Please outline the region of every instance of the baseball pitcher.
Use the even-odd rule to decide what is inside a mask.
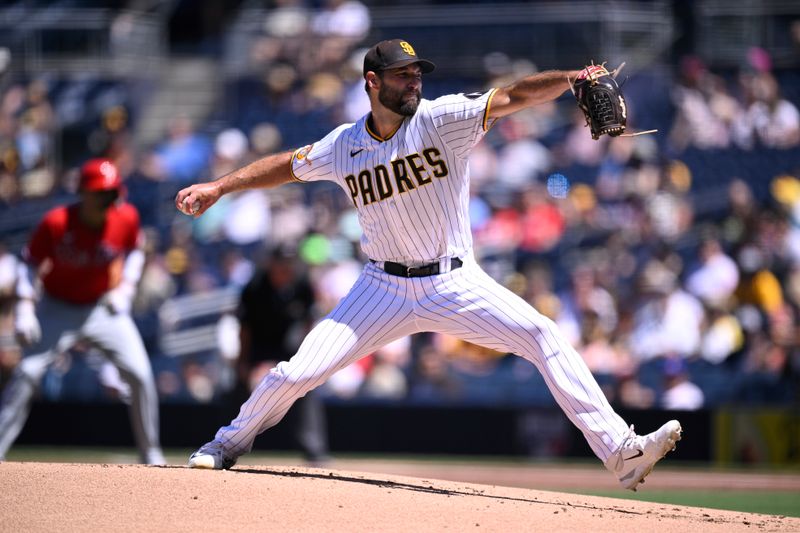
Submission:
[[[185,187],[176,197],[177,209],[198,217],[226,193],[257,187],[274,187],[287,182],[333,181],[340,186],[356,208],[363,233],[361,245],[369,259],[359,279],[334,310],[310,332],[291,360],[281,363],[262,380],[233,421],[190,457],[190,467],[220,469],[232,467],[240,455],[249,452],[257,435],[279,422],[293,402],[354,361],[401,337],[424,331],[442,332],[485,347],[522,356],[537,367],[564,413],[582,432],[594,452],[618,478],[623,487],[633,490],[681,437],[681,425],[673,419],[651,434],[639,436],[614,412],[579,354],[569,345],[553,323],[484,272],[473,257],[469,212],[469,153],[498,119],[528,107],[553,100],[571,88],[583,107],[582,95],[597,84],[600,76],[594,69],[543,72],[485,92],[447,95],[431,101],[421,98],[422,76],[436,68],[432,62],[419,57],[409,42],[397,38],[375,44],[364,57],[363,75],[372,110],[354,124],[342,125],[314,144],[289,152],[268,156],[211,182]],[[620,134],[625,128],[593,128],[592,133]],[[590,116],[614,119],[613,114],[601,109]]]
[[[141,461],[147,464],[165,464],[159,441],[158,399],[150,363],[140,335],[130,315],[131,305],[144,263],[144,255],[140,248],[139,214],[133,206],[120,200],[121,178],[115,165],[107,159],[91,159],[81,169],[79,190],[80,200],[72,205],[58,206],[47,213],[37,227],[24,251],[16,288],[18,300],[15,311],[15,327],[18,338],[25,348],[25,354],[4,391],[0,413],[0,460],[4,456],[22,429],[29,414],[31,400],[48,367],[56,361],[59,355],[80,341],[95,347],[116,366],[131,390],[130,404],[132,425]],[[43,289],[37,303],[38,281]]]

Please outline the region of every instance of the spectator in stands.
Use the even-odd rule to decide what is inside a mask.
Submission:
[[[643,300],[634,317],[635,324],[629,342],[629,349],[639,361],[645,361],[674,354],[683,357],[693,356],[699,348],[701,327],[704,316],[702,305],[695,297],[682,290],[677,280],[677,275],[662,262],[654,258],[644,268],[639,281]]]
[[[542,178],[551,165],[551,154],[538,140],[534,122],[522,115],[509,117],[498,125],[498,131],[504,140],[497,157],[497,179],[492,182],[492,186],[504,186],[514,191],[524,190],[533,183]]]
[[[616,403],[624,407],[635,409],[650,409],[654,407],[656,403],[656,395],[654,390],[646,385],[642,384],[635,372],[621,376],[617,384],[617,391],[614,396]]]
[[[521,218],[520,210],[516,208],[514,195],[509,191],[500,188],[488,196],[487,200],[491,209],[491,216],[481,230],[474,231],[475,246],[478,254],[491,255],[512,254],[517,250],[522,235]]]
[[[795,105],[782,97],[777,81],[771,73],[761,73],[752,79],[751,91],[754,99],[735,126],[735,134],[737,145],[747,149],[752,149],[756,143],[769,148],[788,149],[800,145],[800,113]]]
[[[737,316],[727,309],[727,301],[711,302],[706,303],[706,318],[703,329],[700,350],[700,358],[713,364],[719,364],[725,361],[743,348],[745,337],[743,329]]]
[[[562,212],[557,204],[557,200],[550,196],[542,184],[532,183],[521,191],[521,216],[520,225],[521,233],[518,254],[524,256],[546,252],[552,249],[558,245],[564,234],[566,224]]]
[[[239,165],[253,159],[249,152],[249,139],[239,128],[227,128],[217,134],[214,143],[214,150],[211,162],[212,173],[216,173],[225,174],[232,171]]]
[[[702,243],[698,251],[699,265],[689,275],[686,282],[687,290],[708,305],[719,305],[725,303],[733,294],[739,282],[739,273],[738,268],[734,260],[723,251],[720,241],[715,238],[707,237]]]
[[[670,170],[670,166],[660,169],[650,165],[642,165],[636,178],[638,187],[637,192],[644,202],[649,223],[647,227],[659,241],[673,242],[690,229],[694,216],[694,210],[692,204],[687,196],[688,188],[683,188],[683,184],[672,179],[674,175]]]
[[[1,144],[0,147],[0,207],[9,207],[19,200],[19,184],[18,177],[15,171],[18,167],[17,161],[18,159],[16,150],[9,146],[4,148]]]
[[[290,64],[284,63],[278,63],[271,66],[264,76],[263,81],[265,87],[265,91],[263,96],[264,100],[258,103],[276,114],[283,114],[285,121],[287,112],[290,118],[299,113],[300,105],[298,105],[299,95],[293,93],[291,90],[297,82],[299,75],[296,67]]]
[[[789,175],[782,175],[773,179],[770,185],[771,194],[780,210],[780,234],[777,246],[776,255],[792,265],[800,265],[800,181],[797,177]]]
[[[24,197],[33,198],[39,198],[48,196],[54,189],[57,183],[57,177],[49,162],[43,157],[36,162],[33,168],[21,174],[19,178],[20,192]]]
[[[703,407],[705,400],[703,390],[690,380],[685,360],[679,357],[671,357],[664,360],[663,368],[663,376],[664,390],[661,396],[660,404],[664,409],[673,410],[696,410]]]
[[[477,144],[470,156],[470,168],[474,169],[471,173],[471,193],[476,196],[483,198],[485,189],[495,187],[495,178],[498,174],[498,155],[496,150],[487,142]]]
[[[599,286],[603,287],[611,293],[617,305],[618,313],[621,309],[622,304],[628,304],[635,292],[635,283],[633,283],[638,267],[637,259],[634,253],[633,247],[626,243],[624,234],[618,233],[612,233],[601,245],[599,250],[602,255],[602,260],[597,260],[595,264],[595,275]]]
[[[438,351],[443,353],[452,369],[458,373],[469,376],[486,376],[495,372],[502,360],[508,355],[492,349],[480,346],[446,334],[437,333],[431,335],[432,342]]]
[[[198,258],[195,241],[193,240],[190,225],[178,220],[170,228],[169,238],[164,255],[164,265],[174,284],[176,295],[191,292],[191,288],[197,285],[192,283],[192,274],[204,268],[203,262]]]
[[[728,189],[729,212],[721,224],[721,235],[725,248],[735,249],[754,236],[756,229],[760,207],[754,196],[751,185],[742,179],[737,177],[731,180]]]
[[[623,197],[629,187],[627,183],[630,179],[631,174],[638,171],[642,161],[635,153],[635,146],[634,139],[624,138],[618,138],[610,142],[599,163],[598,173],[595,185],[598,196],[605,200],[617,200]]]
[[[305,203],[302,190],[298,187],[288,186],[270,195],[269,199],[272,215],[271,233],[267,241],[278,245],[297,243],[310,232],[310,226],[313,215],[309,206]]]
[[[130,128],[128,111],[123,105],[116,105],[103,110],[99,126],[89,134],[88,147],[91,153],[115,161],[122,174],[126,176],[133,172],[134,163],[134,149],[132,135]]]
[[[21,117],[16,138],[16,145],[21,166],[19,179],[20,191],[23,196],[32,198],[47,196],[53,189],[56,183],[56,177],[53,171],[51,161],[52,153],[53,133],[45,122],[46,112],[39,107],[33,107],[26,110]]]
[[[311,28],[314,33],[323,37],[337,37],[346,39],[348,45],[358,43],[368,35],[371,25],[371,20],[369,10],[364,4],[357,0],[324,0],[322,9],[313,16],[311,23]],[[328,41],[327,40],[323,42],[323,47]]]
[[[46,196],[52,191],[56,183],[53,161],[56,123],[55,116],[50,102],[46,83],[36,78],[25,87],[19,86],[12,87],[5,95],[3,103],[3,129],[2,134],[8,144],[3,158],[4,166],[16,176],[18,185],[17,190],[21,196],[33,198]]]
[[[544,262],[537,261],[530,263],[524,268],[523,273],[525,277],[525,287],[523,295],[527,301],[544,315],[555,321],[561,310],[561,303],[559,298],[553,290],[553,275],[550,266]]]
[[[257,159],[274,152],[280,148],[283,143],[280,131],[274,124],[267,122],[263,122],[254,126],[250,132],[249,141],[252,153],[252,157]]]
[[[30,82],[26,89],[26,99],[22,107],[19,111],[20,127],[17,133],[17,144],[19,148],[23,168],[27,170],[32,169],[41,159],[49,159],[52,149],[53,137],[56,127],[56,118],[48,94],[48,87],[44,81],[37,79]]]
[[[462,391],[462,386],[448,362],[446,355],[431,344],[425,344],[420,350],[411,371],[409,397],[412,401],[429,402],[450,402],[458,399]]]
[[[339,76],[325,72],[310,74],[305,84],[304,91],[304,109],[321,111],[319,110],[329,111],[335,108],[339,108],[344,97],[344,86]]]
[[[585,114],[576,108],[571,111],[571,125],[562,146],[555,149],[556,157],[559,162],[564,165],[575,163],[586,166],[598,166],[608,150],[609,139],[606,135],[595,141],[587,134]]]
[[[359,392],[360,396],[368,398],[402,400],[408,395],[408,384],[404,369],[408,367],[411,361],[411,337],[404,337],[382,347],[373,354],[371,365]]]
[[[785,275],[784,282],[787,299],[791,301],[791,305],[796,308],[800,308],[800,262],[792,263]]]
[[[680,67],[680,79],[673,91],[673,101],[676,108],[676,115],[670,135],[670,143],[679,153],[690,145],[701,149],[722,148],[729,146],[730,136],[725,122],[730,115],[729,107],[735,104],[718,88],[721,84],[715,81],[715,76],[710,73],[701,59],[695,56],[690,56],[682,59]],[[715,105],[710,104],[714,99]],[[720,104],[724,99],[724,104]]]
[[[157,147],[155,151],[159,168],[167,180],[183,183],[197,180],[207,171],[212,155],[212,145],[206,137],[196,132],[191,119],[185,116],[178,116],[171,120],[168,131],[168,138]]]
[[[252,257],[259,248],[263,247],[271,230],[271,212],[267,196],[264,191],[252,190],[233,194],[221,207],[224,211],[218,218],[222,233],[226,241],[242,248],[246,257]],[[213,160],[213,175],[224,175],[252,159],[248,144],[248,139],[242,131],[230,127],[217,135]]]
[[[209,369],[209,365],[190,357],[183,357],[180,364],[182,381],[185,388],[181,391],[190,401],[206,404],[212,401],[215,395],[216,384],[212,378],[213,371]]]
[[[593,265],[583,262],[572,270],[570,276],[571,288],[560,295],[560,312],[557,319],[557,323],[566,337],[571,343],[580,345],[583,323],[591,316],[600,332],[607,338],[611,336],[617,326],[618,316],[616,303],[609,291],[597,284]]]
[[[296,0],[279,0],[274,8],[269,10],[263,26],[264,34],[254,45],[251,51],[251,61],[256,68],[280,64],[291,67],[303,78],[319,72],[335,72],[362,39],[369,33],[371,22],[368,8],[357,0],[325,0],[321,8],[315,11],[310,10],[305,2]]]
[[[711,75],[708,81],[707,94],[708,105],[711,112],[717,121],[725,128],[729,140],[732,135],[731,131],[735,123],[744,111],[742,104],[730,93],[729,84],[724,78],[718,75]]]
[[[249,258],[245,257],[242,251],[239,247],[234,247],[224,251],[220,263],[221,285],[241,288],[245,286],[252,277],[255,269],[255,266]]]
[[[774,402],[780,403],[790,401],[792,397],[789,362],[790,348],[783,343],[775,342],[764,329],[751,333],[744,355],[744,359],[738,379],[737,399],[750,403],[759,404]]]
[[[583,315],[581,326],[581,338],[578,344],[578,350],[592,373],[598,375],[612,376],[615,380],[636,372],[637,366],[630,353],[621,343],[613,341],[609,333],[605,331],[598,316],[590,311]]]
[[[471,226],[474,234],[482,232],[486,227],[492,215],[492,211],[490,206],[483,196],[478,193],[476,188],[472,188],[470,192],[469,209],[469,214]]]
[[[781,310],[784,304],[783,292],[780,281],[769,268],[768,262],[769,258],[767,254],[756,245],[752,243],[748,243],[739,250],[737,261],[741,271],[741,277],[735,293],[739,305],[752,304],[768,316]]]
[[[259,68],[270,65],[278,61],[296,62],[303,54],[308,37],[308,29],[311,17],[310,11],[303,0],[276,0],[272,8],[268,10],[263,25],[264,35],[256,41],[251,52],[251,58],[255,68]]]

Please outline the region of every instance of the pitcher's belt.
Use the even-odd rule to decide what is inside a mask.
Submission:
[[[419,266],[407,266],[402,264],[389,261],[383,261],[382,268],[386,273],[397,276],[409,278],[416,277],[425,277],[440,274],[440,262],[434,262]],[[450,260],[450,269],[454,270],[462,267],[463,261],[457,257]],[[370,261],[380,267],[381,262],[370,259]]]

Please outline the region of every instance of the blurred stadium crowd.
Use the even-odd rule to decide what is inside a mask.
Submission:
[[[614,405],[632,408],[696,409],[729,404],[796,404],[800,382],[800,73],[773,69],[768,52],[754,47],[736,71],[715,72],[698,57],[686,57],[665,76],[663,68],[632,72],[625,86],[633,129],[659,128],[658,135],[592,141],[571,96],[500,121],[473,152],[471,213],[476,255],[488,272],[557,322],[583,356]],[[212,179],[266,154],[311,143],[342,122],[353,122],[368,109],[359,67],[370,28],[369,10],[356,1],[331,1],[315,12],[294,1],[270,11],[251,57],[254,73],[226,79],[224,97],[208,120],[198,123],[184,116],[173,116],[166,136],[150,146],[137,145],[134,133],[140,113],[125,80],[78,77],[4,75],[0,100],[0,370],[1,384],[19,359],[10,312],[15,256],[46,208],[73,198],[77,165],[88,156],[112,157],[124,172],[127,198],[139,209],[147,236],[147,263],[133,312],[150,352],[162,402],[215,402],[235,388],[238,349],[237,296],[254,275],[272,268],[272,249],[289,250],[295,274],[309,279],[314,291],[316,317],[325,315],[352,285],[365,260],[359,251],[359,223],[346,195],[330,184],[292,184],[273,191],[250,191],[228,196],[198,221],[178,214],[171,203],[177,190],[191,182]],[[554,402],[534,367],[514,356],[493,352],[439,335],[419,335],[390,345],[335,375],[323,390],[328,401],[541,406]],[[64,356],[63,364],[50,371],[42,389],[44,397],[95,401],[125,391],[100,359]],[[531,58],[511,58],[495,52],[486,56],[481,79],[426,78],[425,96],[487,89],[536,70]],[[191,333],[204,326],[214,329],[205,346],[192,343]],[[435,61],[437,51],[415,44]]]

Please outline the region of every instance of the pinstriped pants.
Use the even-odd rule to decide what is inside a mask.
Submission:
[[[296,400],[323,383],[334,373],[391,341],[415,333],[426,331],[445,333],[497,351],[514,353],[533,363],[541,373],[559,405],[568,417],[583,433],[594,453],[604,462],[621,445],[628,430],[627,425],[613,410],[580,356],[564,339],[553,322],[539,313],[522,299],[496,282],[481,269],[472,257],[467,257],[461,269],[430,277],[406,278],[389,275],[372,264],[367,264],[357,282],[331,313],[312,329],[290,361],[282,362],[262,380],[230,425],[220,428],[215,437],[229,456],[236,457],[250,451],[257,435],[278,423]]]

